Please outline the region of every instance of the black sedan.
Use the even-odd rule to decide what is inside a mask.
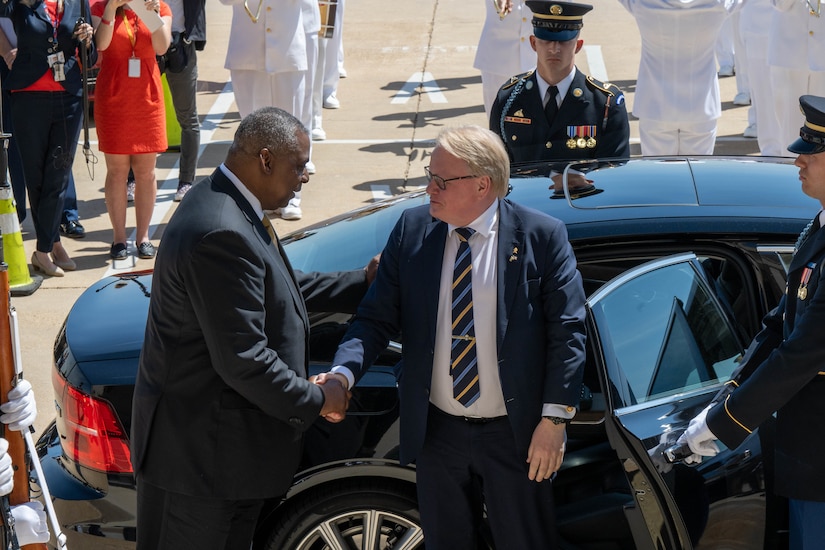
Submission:
[[[764,425],[740,446],[697,465],[667,463],[661,455],[729,378],[764,313],[776,304],[784,292],[786,269],[798,234],[820,207],[801,193],[796,168],[786,162],[752,158],[663,158],[582,164],[567,167],[586,174],[592,186],[570,189],[553,192],[550,167],[538,164],[514,167],[509,198],[565,220],[588,295],[588,352],[580,411],[568,428],[568,451],[554,485],[563,548],[598,549],[786,548],[784,505],[771,491],[771,423]],[[151,289],[151,272],[106,277],[84,292],[71,310],[57,338],[54,353],[55,422],[39,438],[40,459],[70,546],[78,548],[133,548],[135,535],[135,485],[129,452],[131,398]],[[260,519],[255,547],[270,550],[405,549],[424,548],[415,495],[415,469],[398,465],[396,366],[400,357],[401,342],[393,343],[357,387],[347,419],[336,426],[319,419],[307,434],[304,461],[285,500],[271,502]],[[306,271],[357,269],[380,251],[401,210],[428,202],[426,194],[419,191],[375,204],[288,235],[282,240],[294,267]],[[312,316],[312,371],[325,370],[350,317],[334,312],[314,312]]]

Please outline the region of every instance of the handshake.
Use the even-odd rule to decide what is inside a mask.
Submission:
[[[320,415],[328,421],[334,423],[340,422],[345,418],[349,403],[352,393],[348,389],[349,382],[344,374],[327,372],[309,378],[309,381],[320,386],[324,396],[324,403],[321,410]]]

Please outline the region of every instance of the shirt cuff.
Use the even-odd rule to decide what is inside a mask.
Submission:
[[[575,407],[557,404],[543,404],[542,416],[553,416],[568,419],[572,419],[577,412]]]
[[[345,376],[348,382],[348,390],[352,389],[355,383],[355,379],[353,374],[349,368],[340,365],[332,368],[330,372],[337,374],[341,374]]]

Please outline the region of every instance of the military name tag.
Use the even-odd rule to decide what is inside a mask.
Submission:
[[[510,122],[520,124],[531,124],[532,120],[530,118],[520,117],[509,116],[505,116],[504,119],[505,122]]]

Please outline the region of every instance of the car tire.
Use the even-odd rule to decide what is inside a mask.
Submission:
[[[296,498],[293,504],[287,503],[288,509],[275,525],[264,546],[264,550],[347,550],[351,548],[389,548],[411,550],[423,548],[423,535],[415,495],[411,488],[400,483],[384,480],[361,480],[346,480],[331,487],[323,487]],[[366,536],[369,543],[363,542]]]

